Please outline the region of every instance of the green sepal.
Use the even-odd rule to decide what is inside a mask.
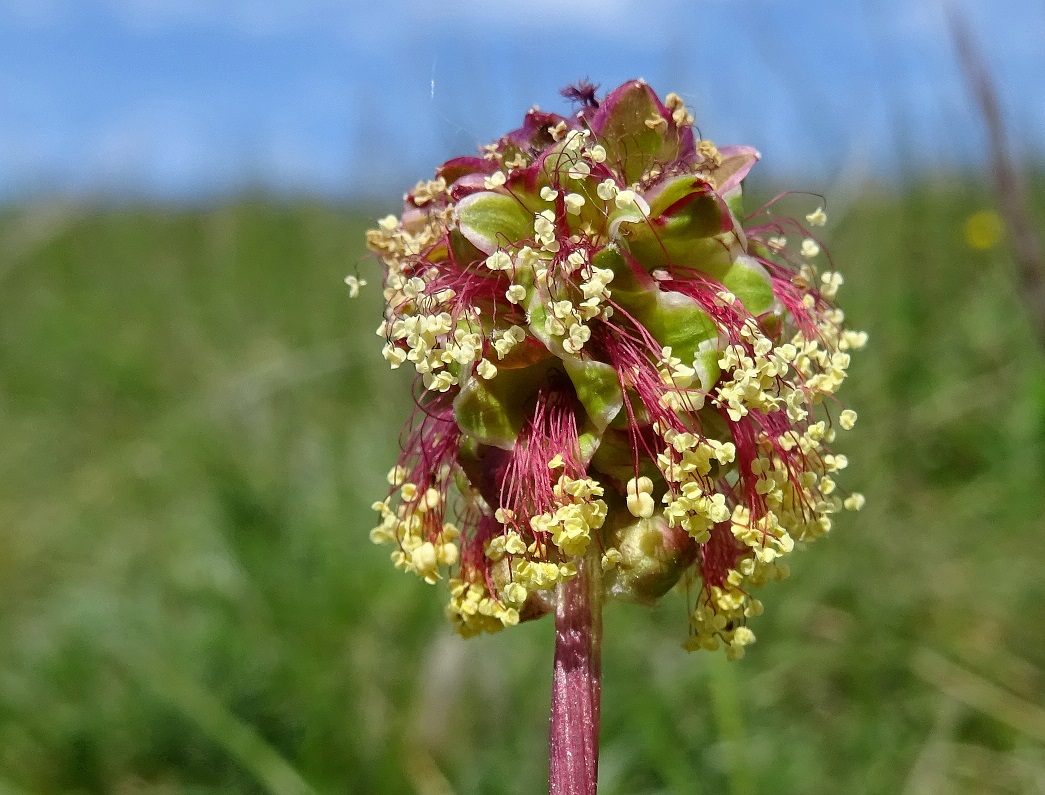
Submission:
[[[719,374],[717,344],[719,333],[716,324],[699,306],[695,301],[682,293],[658,290],[646,292],[636,296],[637,300],[618,300],[620,304],[647,329],[662,348],[671,347],[673,356],[679,358],[684,365],[692,365],[698,358],[706,370],[701,376],[701,384],[704,389],[717,381]]]
[[[574,387],[578,398],[597,431],[602,432],[623,408],[623,395],[616,369],[608,364],[592,360],[584,360],[574,356],[565,356],[562,361],[564,368]]]
[[[586,428],[578,433],[578,446],[582,462],[586,467],[600,448],[603,438],[601,434],[590,428]]]
[[[775,299],[769,274],[759,261],[749,255],[740,255],[726,268],[718,272],[708,272],[712,277],[718,279],[729,291],[733,293],[752,315],[760,315],[771,307]]]
[[[647,519],[636,519],[628,514],[627,509],[612,510],[610,514],[631,520],[626,524],[612,528],[607,537],[607,545],[617,548],[623,558],[617,566],[604,574],[604,585],[607,595],[624,601],[651,606],[674,586],[696,558],[696,543],[683,529],[670,527],[661,513]]]
[[[663,207],[670,212],[658,214],[651,205],[649,218],[644,218],[633,209],[618,210],[610,218],[610,233],[612,238],[626,247],[632,255],[648,271],[670,266],[689,267],[707,272],[726,266],[734,255],[740,253],[740,238],[732,229],[728,212],[701,179],[691,177],[677,180],[656,199],[671,202]]]
[[[477,261],[484,259],[485,255],[464,235],[460,229],[451,229],[448,236],[452,258],[457,267],[465,268]]]
[[[722,194],[722,197],[734,218],[744,218],[743,192],[741,186],[738,185],[726,194]]]
[[[461,233],[475,246],[484,253],[489,254],[510,243],[534,238],[533,215],[512,196],[491,191],[483,191],[465,197],[457,205],[456,210]]]
[[[598,449],[591,461],[592,468],[600,473],[607,475],[622,485],[635,476],[635,453],[630,432],[625,424],[622,429],[609,428],[604,432]],[[639,475],[649,477],[656,482],[661,476],[650,457],[642,456],[639,463]]]
[[[672,347],[672,353],[687,365],[694,365],[700,376],[701,388],[708,390],[718,379],[720,372],[718,361],[720,354],[718,342],[719,332],[713,320],[689,297],[677,292],[660,290],[652,278],[637,276],[617,247],[611,243],[599,251],[592,259],[593,266],[611,269],[615,275],[610,285],[613,300],[646,328],[662,347]]]
[[[595,253],[591,259],[592,266],[602,269],[610,269],[614,275],[610,285],[613,300],[619,303],[626,302],[630,305],[640,304],[643,296],[652,290],[657,290],[655,282],[646,273],[638,278],[616,244],[611,243]]]
[[[618,164],[625,183],[630,184],[640,181],[645,171],[655,165],[673,162],[679,155],[678,133],[670,125],[652,128],[646,124],[647,120],[664,117],[648,86],[643,83],[636,81],[617,96],[598,133],[599,141],[607,150],[607,162]]]
[[[634,217],[632,209],[611,217],[611,233],[647,271],[670,266],[694,268],[721,282],[726,289],[735,294],[751,314],[758,315],[769,309],[774,300],[769,274],[757,260],[743,253],[745,240],[733,213],[723,205],[700,178],[684,177],[674,181],[654,196],[649,220]],[[732,193],[733,202],[739,202],[740,190],[738,186]]]
[[[458,426],[464,434],[480,443],[508,450],[512,449],[525,421],[527,405],[556,360],[552,356],[532,366],[508,370],[500,370],[494,379],[485,380],[474,375],[466,380],[454,402],[454,413]]]

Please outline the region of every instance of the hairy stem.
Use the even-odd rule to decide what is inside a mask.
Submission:
[[[597,555],[591,554],[577,561],[578,572],[575,577],[557,586],[556,633],[550,726],[550,795],[595,795],[598,769],[598,740],[600,719],[602,606],[601,567]]]

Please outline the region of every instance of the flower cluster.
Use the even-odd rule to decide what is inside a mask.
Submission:
[[[431,583],[448,578],[450,616],[462,635],[497,630],[553,611],[556,584],[575,576],[579,556],[601,559],[605,595],[650,604],[681,581],[696,595],[687,649],[725,647],[735,657],[755,638],[746,621],[763,609],[753,590],[788,573],[784,560],[796,545],[830,531],[834,513],[863,506],[860,494],[843,494],[835,479],[848,462],[828,449],[838,429],[852,428],[856,413],[832,408],[854,350],[864,346],[866,334],[845,329],[835,298],[843,277],[816,264],[825,257],[809,229],[827,221],[821,208],[800,220],[776,217],[769,208],[744,216],[740,184],[760,155],[748,146],[719,147],[694,135],[693,118],[677,94],[662,101],[644,82],[632,80],[598,101],[591,90],[573,90],[582,107],[570,118],[531,109],[521,127],[471,157],[451,159],[406,195],[403,214],[382,219],[366,240],[384,263],[383,355],[393,368],[411,365],[420,379],[415,415],[390,478],[390,495],[374,505],[382,520],[370,537],[393,546],[392,562]]]

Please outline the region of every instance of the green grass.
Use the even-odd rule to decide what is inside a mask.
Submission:
[[[0,793],[538,793],[546,786],[546,731],[553,635],[547,620],[465,643],[453,637],[442,620],[443,593],[398,572],[366,538],[409,405],[408,376],[386,371],[372,332],[380,312],[375,270],[363,262],[372,286],[351,302],[340,280],[361,261],[366,216],[338,208],[245,203],[206,212],[9,208],[0,223]],[[848,279],[841,298],[854,325],[872,333],[842,395],[861,415],[844,449],[852,461],[845,483],[868,494],[868,507],[794,559],[792,579],[763,591],[768,611],[753,624],[759,641],[739,664],[683,652],[685,598],[671,594],[654,611],[615,605],[607,608],[601,793],[763,793],[1040,792],[1045,788],[1045,555],[1045,358],[1032,336],[1005,248],[974,253],[961,238],[963,218],[990,202],[976,185],[939,183],[862,198],[829,230],[829,247]]]

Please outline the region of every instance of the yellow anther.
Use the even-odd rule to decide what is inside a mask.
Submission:
[[[847,510],[854,511],[859,511],[864,507],[866,500],[863,494],[859,493],[853,493],[843,501],[843,505]]]
[[[818,207],[815,211],[805,216],[807,221],[811,226],[822,227],[827,223],[827,216],[822,207]]]
[[[509,254],[503,251],[499,250],[489,256],[485,261],[486,267],[494,271],[501,271],[510,269],[512,266],[512,260]]]
[[[492,379],[496,376],[498,371],[496,366],[486,359],[484,358],[479,363],[476,368],[477,374],[482,378],[486,380]]]
[[[488,191],[503,186],[506,182],[506,174],[501,171],[497,171],[484,179],[484,186]]]
[[[566,208],[568,213],[575,215],[579,214],[582,207],[585,203],[584,197],[579,194],[571,193],[566,195],[565,200]]]
[[[353,275],[345,276],[344,282],[349,288],[349,298],[355,298],[359,296],[360,288],[367,285],[366,281]]]

